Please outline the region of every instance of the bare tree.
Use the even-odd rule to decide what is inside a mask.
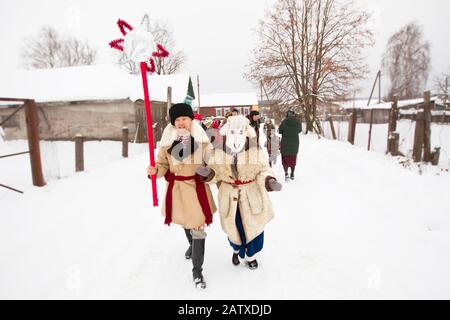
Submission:
[[[319,103],[325,103],[346,97],[352,91],[352,85],[355,80],[364,78],[367,68],[362,55],[363,49],[373,44],[373,33],[367,25],[371,14],[357,9],[353,2],[349,1],[321,0],[278,0],[274,6],[266,15],[265,19],[261,21],[257,30],[258,38],[258,44],[254,50],[253,55],[246,78],[258,83],[262,82],[270,99],[280,101],[281,108],[280,112],[284,112],[288,109],[303,114],[308,132],[313,130],[319,133],[323,132],[317,115],[317,108]]]
[[[54,28],[45,26],[35,37],[27,38],[23,47],[21,55],[23,63],[25,67],[35,69],[52,68],[85,65],[90,65],[94,63],[96,58],[96,50],[90,47],[87,42],[83,42],[73,37],[61,36]]]
[[[390,81],[390,85],[387,98],[391,99],[395,94],[401,99],[410,99],[420,97],[425,89],[428,80],[430,69],[430,43],[424,39],[423,28],[416,22],[411,22],[405,26],[391,37],[388,42],[387,49],[383,58],[383,67],[388,75]]]
[[[449,84],[450,78],[450,74],[440,74],[442,75],[436,77],[434,81],[435,87],[436,92],[437,92],[439,97],[443,100],[445,105],[449,100],[449,88],[450,90]]]
[[[182,50],[176,50],[176,44],[172,30],[167,24],[156,21],[151,24],[148,15],[145,15],[142,20],[143,27],[147,29],[147,31],[151,32],[154,38],[156,43],[160,44],[169,51],[170,55],[166,58],[160,58],[154,57],[156,69],[156,74],[161,75],[175,74],[179,71],[187,61],[187,58],[185,54]],[[119,53],[119,64],[133,74],[137,74],[141,71],[139,65],[129,61],[123,53]]]
[[[151,27],[151,31],[155,39],[155,42],[160,44],[164,46],[170,53],[169,57],[165,58],[155,58],[156,70],[156,74],[173,74],[180,70],[187,60],[187,58],[184,52],[180,50],[175,49],[176,45],[173,34],[173,32],[168,25],[159,22],[155,22]]]

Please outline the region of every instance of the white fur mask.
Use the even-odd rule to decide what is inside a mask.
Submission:
[[[232,116],[228,118],[226,124],[220,129],[220,133],[222,136],[226,136],[226,146],[234,153],[239,153],[244,149],[246,142],[246,137],[252,138],[256,138],[256,133],[250,125],[250,121],[245,117],[241,115],[236,116]]]

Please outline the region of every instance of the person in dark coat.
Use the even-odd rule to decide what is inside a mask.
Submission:
[[[301,121],[297,120],[293,111],[287,111],[287,117],[283,121],[279,127],[278,132],[282,135],[281,146],[282,163],[285,173],[286,182],[287,181],[296,179],[294,175],[297,161],[297,157],[299,150],[299,135],[302,131],[302,126]],[[290,176],[288,171],[290,167],[291,171]]]
[[[259,111],[253,110],[255,111],[251,111],[249,115],[247,117],[250,121],[250,126],[254,129],[256,133],[256,138],[258,146],[259,144],[259,132],[261,121],[261,116]]]

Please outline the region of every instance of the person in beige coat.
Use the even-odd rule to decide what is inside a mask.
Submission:
[[[201,175],[207,178],[208,183],[219,183],[219,189],[218,198],[222,229],[227,235],[233,251],[232,261],[235,266],[240,264],[239,258],[246,259],[248,267],[252,270],[258,268],[257,255],[263,248],[264,238],[264,228],[274,217],[273,209],[268,192],[281,190],[282,186],[274,177],[274,173],[269,166],[265,153],[256,141],[256,133],[245,116],[235,116],[228,118],[227,124],[220,131],[221,135],[225,136],[225,143],[223,148],[217,148],[213,150],[207,166],[198,170]]]
[[[165,129],[159,147],[156,167],[149,166],[147,170],[148,176],[155,175],[159,178],[164,177],[167,182],[164,201],[162,208],[162,213],[165,218],[165,224],[169,225],[173,223],[183,227],[190,245],[184,256],[188,259],[192,258],[193,268],[193,278],[197,287],[204,288],[207,286],[202,273],[203,267],[206,232],[204,226],[212,224],[212,215],[216,212],[216,208],[209,185],[205,184],[204,178],[196,173],[197,169],[203,166],[211,149],[210,141],[206,133],[197,121],[193,120],[194,116],[191,106],[184,104],[175,104],[169,111],[171,123]]]

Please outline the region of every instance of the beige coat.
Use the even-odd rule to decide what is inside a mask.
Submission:
[[[191,134],[195,142],[198,146],[193,155],[188,156],[182,160],[174,158],[169,152],[170,147],[177,138],[176,128],[170,124],[165,129],[159,147],[159,151],[156,163],[157,165],[157,178],[162,178],[166,174],[168,170],[175,175],[184,176],[194,176],[198,167],[203,165],[211,149],[209,139],[206,133],[197,121],[193,121]],[[201,227],[205,225],[205,218],[198,199],[194,180],[186,181],[175,181],[172,194],[172,223],[180,225],[187,229],[191,229]],[[212,214],[217,211],[211,192],[209,185],[205,184],[206,191]],[[163,203],[161,214],[165,217],[165,200]],[[164,193],[164,200],[167,192],[168,183]]]
[[[250,242],[263,232],[265,225],[273,219],[274,215],[271,202],[269,198],[266,185],[269,178],[274,177],[274,173],[270,167],[264,151],[258,147],[253,147],[246,151],[239,153],[237,162],[238,180],[243,181],[247,181],[256,180],[253,183],[237,186],[232,185],[227,183],[234,181],[231,165],[233,157],[220,149],[215,149],[212,153],[208,164],[214,172],[214,178],[207,183],[219,183],[219,193],[218,195],[219,207],[222,228],[232,242],[239,245],[242,244],[235,222],[237,207],[239,203],[242,222],[247,242]]]

